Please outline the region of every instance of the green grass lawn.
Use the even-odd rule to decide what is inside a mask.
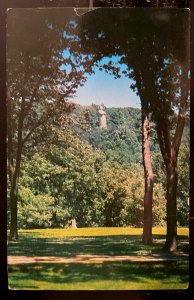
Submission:
[[[76,261],[69,263],[51,263],[47,262],[43,263],[10,265],[8,270],[9,272],[9,286],[13,289],[83,290],[137,290],[141,289],[145,290],[156,289],[182,289],[187,287],[188,281],[188,261],[177,258],[177,260],[171,261],[159,261],[155,262],[151,261],[113,261],[98,263],[78,263]],[[15,256],[30,256],[28,257],[55,256],[75,259],[77,255],[104,255],[112,257],[117,256],[132,255],[137,257],[141,255],[163,254],[162,249],[165,239],[165,229],[161,228],[154,228],[153,233],[153,245],[149,246],[143,245],[141,240],[142,234],[142,229],[135,228],[80,228],[76,229],[67,229],[23,230],[19,231],[19,240],[16,242],[9,242],[8,247],[8,255]],[[178,229],[178,251],[188,253],[188,229]]]

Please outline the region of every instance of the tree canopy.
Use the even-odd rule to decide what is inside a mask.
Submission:
[[[34,146],[41,142],[47,142],[54,138],[52,127],[67,119],[68,112],[74,107],[68,100],[75,92],[78,86],[85,82],[85,73],[90,71],[89,57],[83,54],[81,55],[79,42],[72,33],[72,29],[75,25],[70,21],[73,14],[73,9],[66,9],[62,15],[59,9],[53,10],[47,10],[35,9],[36,10],[25,9],[11,10],[8,13],[7,48],[7,79],[8,89],[7,106],[8,140],[8,170],[11,187],[10,192],[11,222],[10,238],[17,239],[17,209],[18,185],[20,173],[21,157],[25,152],[29,154],[33,152]]]

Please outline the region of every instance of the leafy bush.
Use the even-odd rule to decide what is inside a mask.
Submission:
[[[19,225],[18,223],[19,228],[43,228],[50,227],[52,223],[53,208],[54,202],[54,198],[49,195],[45,195],[47,194],[41,195],[42,194],[35,195],[29,188],[23,187],[22,187],[19,192],[19,200],[20,198],[19,204],[18,217]]]

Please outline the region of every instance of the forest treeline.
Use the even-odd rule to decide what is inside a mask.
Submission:
[[[36,148],[35,154],[29,154],[22,159],[21,172],[19,187],[18,216],[18,228],[34,228],[65,227],[71,218],[75,218],[78,227],[93,226],[122,226],[143,227],[144,172],[142,159],[141,138],[141,110],[136,108],[106,108],[108,129],[103,129],[99,127],[98,111],[99,107],[95,105],[87,106],[76,105],[69,115],[69,124],[63,121],[60,126],[53,126],[55,141],[48,146],[44,143]],[[153,226],[165,226],[166,222],[165,177],[165,169],[153,127],[151,134],[152,163],[154,176],[153,214]],[[179,181],[177,195],[177,218],[179,226],[188,226],[189,169],[189,128],[187,124],[184,131],[183,139],[179,154],[178,163]]]

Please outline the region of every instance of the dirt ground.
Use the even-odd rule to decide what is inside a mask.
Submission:
[[[137,261],[141,262],[150,261],[169,261],[188,260],[188,255],[183,253],[177,253],[175,254],[168,253],[164,254],[142,255],[115,256],[101,255],[77,255],[73,257],[68,257],[46,256],[33,257],[25,256],[8,256],[8,265],[26,264],[43,263],[77,263],[90,264],[94,263],[115,262],[119,262],[126,261],[133,262]]]

